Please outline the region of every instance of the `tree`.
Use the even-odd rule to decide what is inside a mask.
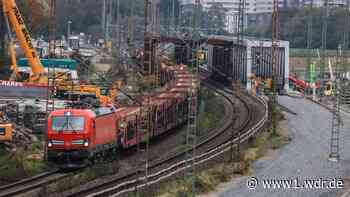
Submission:
[[[323,9],[319,8],[307,8],[303,9],[287,9],[279,12],[280,39],[290,41],[290,46],[293,48],[306,48],[307,42],[307,22],[310,15],[312,16],[312,33],[313,31],[312,40],[312,48],[321,48],[322,34],[322,29]],[[345,10],[341,8],[334,8],[330,10],[330,15],[328,19],[327,44],[327,49],[336,49],[341,42],[342,44],[344,28]],[[265,27],[258,25],[251,26],[247,28],[246,34],[252,36],[260,37],[264,37],[271,38],[271,23]]]

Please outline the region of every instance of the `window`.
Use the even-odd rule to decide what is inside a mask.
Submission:
[[[56,116],[52,117],[52,130],[57,131],[74,131],[72,132],[83,131],[84,129],[84,125],[85,119],[84,117],[72,116]]]
[[[0,136],[4,136],[6,134],[5,129],[6,128],[0,128]]]
[[[127,131],[126,129],[127,135],[127,140],[131,140],[133,139],[136,132],[136,125],[134,121],[130,121],[127,126]]]

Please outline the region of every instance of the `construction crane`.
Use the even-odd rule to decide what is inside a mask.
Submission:
[[[31,37],[29,32],[26,27],[24,20],[19,10],[15,0],[1,0],[2,5],[5,17],[9,31],[10,39],[10,45],[11,67],[14,73],[14,75],[18,76],[16,57],[13,40],[11,37],[11,29],[14,31],[21,47],[23,50],[31,68],[31,73],[28,79],[26,79],[27,82],[35,84],[48,84],[48,73],[46,73],[45,69],[33,45]],[[89,94],[99,100],[101,104],[106,104],[110,102],[111,98],[102,95],[99,87],[92,85],[78,85],[74,84],[71,78],[69,78],[68,74],[64,72],[65,73],[54,73],[54,77],[56,81],[55,85],[57,89],[65,92],[73,92],[77,94]]]
[[[44,67],[41,63],[36,51],[33,45],[29,32],[26,27],[25,23],[16,3],[15,0],[1,0],[2,5],[6,20],[10,23],[11,26],[15,33],[21,47],[24,51],[26,57],[31,67],[31,73],[28,82],[39,83],[47,83],[47,76],[45,75],[45,71]]]

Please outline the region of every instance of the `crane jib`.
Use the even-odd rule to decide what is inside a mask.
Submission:
[[[26,42],[27,42],[29,48],[32,49],[33,49],[33,45],[32,45],[30,36],[27,30],[25,30],[27,29],[23,27],[22,29],[22,33],[24,34]]]
[[[26,43],[27,43],[29,48],[32,49],[34,48],[31,42],[31,39],[29,33],[26,28],[23,20],[19,11],[17,7],[13,7],[13,10],[16,17],[17,21],[19,25],[23,25],[22,26],[21,30],[25,37]]]
[[[20,25],[24,25],[24,20],[23,20],[19,11],[17,7],[13,7],[13,10],[17,20]]]

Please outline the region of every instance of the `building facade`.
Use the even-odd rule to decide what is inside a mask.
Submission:
[[[326,0],[300,0],[299,4],[301,5],[299,6],[306,6],[319,7],[323,7],[325,4]],[[332,7],[343,7],[347,5],[347,0],[328,0],[328,5]]]
[[[245,25],[249,25],[262,22],[266,23],[266,20],[270,20],[273,7],[273,0],[246,0],[245,9]],[[225,23],[227,24],[225,28],[227,32],[233,33],[237,30],[238,22],[239,4],[239,0],[201,0],[201,4],[204,9],[208,9],[215,4],[221,4],[225,11],[226,19]],[[182,11],[187,10],[192,8],[196,0],[179,0],[182,8]],[[285,0],[279,0],[279,4],[283,4]]]

